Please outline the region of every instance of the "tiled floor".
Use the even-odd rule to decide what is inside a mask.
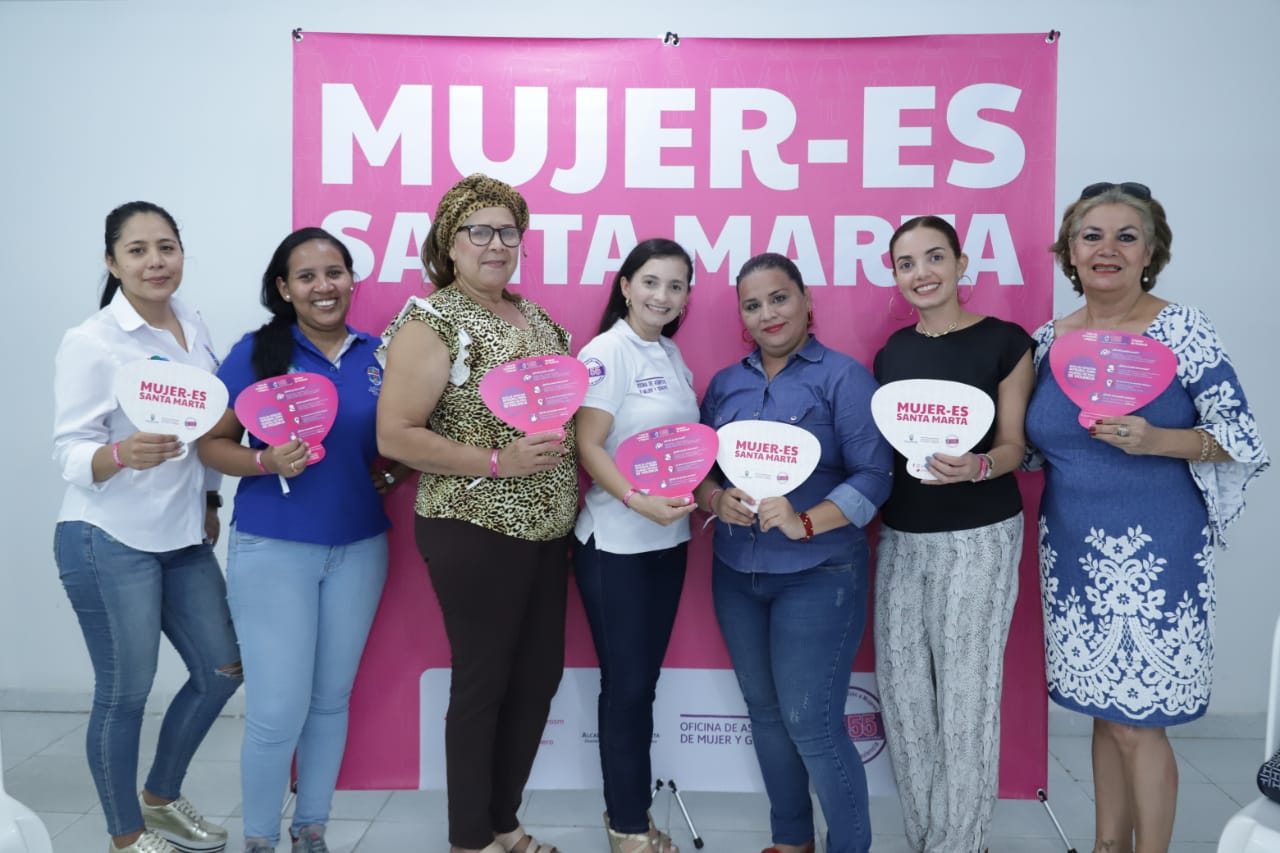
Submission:
[[[83,756],[85,714],[4,712],[0,716],[6,791],[38,813],[50,831],[56,853],[100,853],[104,848],[105,827]],[[1258,795],[1252,781],[1261,759],[1261,739],[1175,738],[1181,776],[1177,820],[1171,853],[1214,853],[1219,832],[1232,813]],[[333,853],[446,853],[445,800],[441,792],[361,792],[338,792],[327,838]],[[226,824],[234,838],[227,853],[239,853],[241,833],[238,752],[243,720],[227,717],[219,720],[197,755],[184,792],[205,814]],[[529,831],[569,853],[606,850],[600,820],[603,804],[600,791],[535,791],[528,796],[521,817]],[[763,796],[690,792],[682,794],[709,853],[751,853],[769,845],[767,804]],[[1093,811],[1088,738],[1072,736],[1050,737],[1049,801],[1076,848],[1090,851]],[[1062,853],[1065,849],[1043,807],[1037,801],[1000,801],[997,805],[990,848],[998,853]],[[880,797],[871,799],[876,853],[906,852],[897,799]],[[654,813],[686,853],[695,851],[691,837],[677,809],[660,798]],[[144,751],[154,742],[159,719],[149,716],[143,734]]]

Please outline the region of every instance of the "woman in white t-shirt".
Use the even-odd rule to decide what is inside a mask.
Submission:
[[[699,412],[691,374],[672,338],[685,314],[693,271],[690,256],[678,243],[664,239],[649,239],[630,252],[614,280],[598,333],[578,354],[590,373],[590,386],[576,417],[580,460],[593,481],[576,524],[576,580],[589,621],[601,669],[598,728],[606,812],[605,822],[612,853],[677,853],[669,837],[658,832],[647,815],[651,783],[650,758],[655,690],[673,625],[684,580],[690,515],[696,506],[691,498],[649,495],[632,488],[613,460],[619,443],[638,432],[669,424],[698,422]]]

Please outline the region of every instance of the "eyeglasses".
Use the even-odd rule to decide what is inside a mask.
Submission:
[[[470,242],[474,245],[480,247],[489,246],[496,232],[503,246],[513,248],[519,246],[522,239],[522,233],[517,226],[504,226],[496,229],[492,226],[483,224],[459,226],[456,233],[467,232]]]
[[[1123,182],[1118,184],[1109,182],[1100,182],[1089,185],[1082,190],[1080,196],[1081,200],[1095,197],[1113,189],[1118,189],[1125,194],[1143,200],[1150,200],[1152,196],[1150,188],[1141,183],[1133,182]]]

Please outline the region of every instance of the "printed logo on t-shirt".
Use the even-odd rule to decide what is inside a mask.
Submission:
[[[645,395],[669,390],[669,386],[666,377],[662,376],[639,378],[636,381],[636,387],[638,392]]]
[[[587,369],[589,380],[589,384],[593,386],[597,384],[605,378],[606,370],[602,362],[598,359],[593,357],[588,359],[583,363]]]

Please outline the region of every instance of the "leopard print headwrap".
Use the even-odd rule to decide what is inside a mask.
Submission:
[[[517,227],[523,232],[527,229],[529,222],[528,205],[522,195],[508,184],[480,173],[475,173],[460,181],[447,191],[440,201],[435,217],[435,243],[440,254],[446,256],[461,223],[478,210],[493,207],[505,207],[514,215]]]

